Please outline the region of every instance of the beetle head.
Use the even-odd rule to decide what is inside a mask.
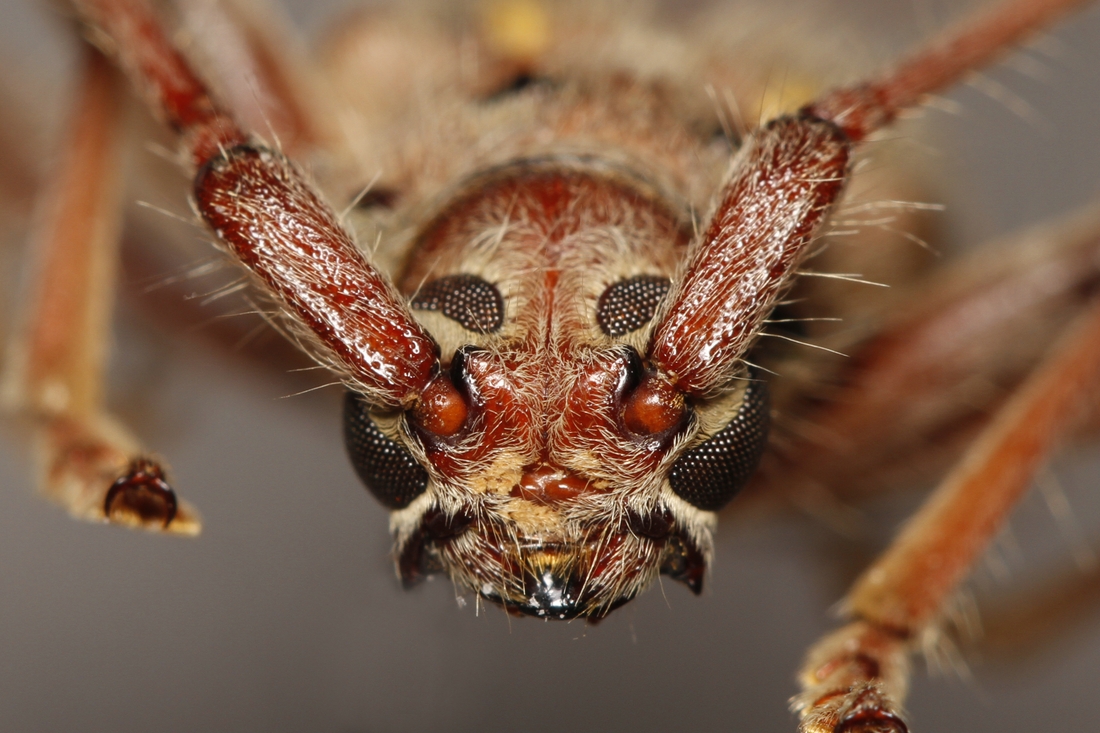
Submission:
[[[691,234],[670,205],[617,170],[579,170],[574,161],[527,162],[473,183],[418,234],[417,254],[401,283],[417,318],[436,340],[445,357],[415,403],[401,412],[377,412],[358,396],[349,395],[344,414],[348,448],[360,477],[391,509],[399,573],[407,584],[433,572],[445,572],[458,584],[517,612],[554,618],[599,617],[633,597],[662,572],[699,591],[710,554],[716,514],[750,476],[764,446],[767,420],[766,392],[758,381],[734,380],[729,388],[708,399],[689,399],[670,376],[643,357],[647,335]]]

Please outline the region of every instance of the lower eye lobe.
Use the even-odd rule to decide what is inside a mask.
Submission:
[[[343,416],[343,431],[346,450],[357,475],[372,494],[384,505],[391,509],[400,509],[406,507],[427,488],[428,476],[426,471],[403,446],[384,435],[369,415],[369,406],[361,396],[348,390],[345,394]]]
[[[675,462],[669,476],[670,485],[674,493],[697,508],[708,511],[716,511],[726,505],[744,486],[756,470],[767,444],[770,415],[770,404],[767,383],[763,381],[752,381],[746,391],[738,412],[727,426],[707,440],[682,454]]]

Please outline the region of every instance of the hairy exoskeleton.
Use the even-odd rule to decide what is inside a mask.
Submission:
[[[480,170],[454,186],[427,222],[411,227],[412,254],[398,285],[410,303],[383,291],[348,303],[354,317],[385,300],[385,344],[374,322],[352,331],[346,310],[317,325],[313,306],[299,312],[327,347],[321,358],[350,374],[347,440],[354,464],[369,487],[392,508],[400,575],[410,583],[428,571],[443,570],[463,586],[518,611],[552,617],[600,616],[632,597],[663,571],[699,590],[709,554],[715,515],[748,478],[766,445],[767,386],[752,379],[743,358],[841,187],[848,167],[848,141],[834,124],[807,116],[776,121],[743,144],[709,228],[694,236],[689,206],[647,174],[644,148],[598,151],[599,134],[626,128],[615,111],[595,110],[593,91],[580,88],[571,107],[556,101],[559,117],[590,115],[578,133],[524,146],[525,157]],[[223,239],[232,243],[242,222],[257,220],[261,180],[274,168],[289,182],[290,172],[272,151],[244,145],[206,162],[194,189],[199,212]],[[358,284],[301,277],[306,288],[346,291]],[[672,120],[646,120],[654,138],[677,136]],[[255,264],[252,245],[242,258],[261,274],[283,263]],[[285,209],[296,192],[290,183],[287,194],[264,197]],[[302,299],[299,283],[280,297],[294,304]],[[711,141],[685,138],[679,145],[701,148]]]
[[[367,257],[305,176],[276,146],[263,143],[216,103],[139,0],[76,0],[94,41],[115,56],[157,112],[180,134],[194,178],[192,196],[198,215],[280,306],[280,322],[316,359],[338,373],[346,385],[345,437],[354,468],[374,494],[391,509],[399,572],[406,584],[434,571],[511,610],[549,618],[602,617],[664,573],[699,591],[710,556],[716,513],[745,485],[764,452],[769,421],[768,386],[748,362],[763,324],[790,286],[851,178],[856,147],[928,93],[943,88],[1071,6],[1075,0],[1018,0],[925,50],[880,79],[832,92],[743,136],[729,162],[707,134],[686,129],[666,109],[661,85],[616,77],[580,82],[538,77],[538,67],[513,67],[511,100],[482,99],[511,106],[495,136],[480,128],[479,149],[466,168],[441,160],[461,174],[443,184],[367,190],[364,200],[394,210],[395,225],[385,234],[408,246],[409,255],[392,283]],[[905,730],[896,709],[904,695],[906,656],[1058,437],[1070,429],[1070,400],[1092,383],[1100,357],[1100,316],[1091,311],[1005,406],[963,463],[887,555],[858,584],[847,604],[858,620],[814,649],[803,674],[804,694],[795,700],[808,730]],[[137,455],[106,486],[80,485],[63,501],[83,515],[173,528],[179,506],[156,463]],[[820,419],[823,425],[860,425],[881,384],[905,378],[906,349],[888,330],[864,352],[863,391]],[[102,444],[116,470],[127,447],[105,431],[93,440],[59,442],[57,466],[96,467],[80,477],[110,475],[96,461]],[[442,119],[457,140],[468,134],[464,120]],[[1092,248],[1096,226],[1089,220],[1080,249]],[[397,156],[423,156],[415,140]],[[69,426],[61,409],[49,429]],[[919,325],[939,326],[933,311]]]
[[[532,614],[560,617],[602,614],[635,595],[661,570],[700,588],[716,510],[726,503],[750,475],[766,443],[767,401],[765,384],[751,380],[741,364],[712,364],[714,376],[700,375],[700,388],[687,394],[654,362],[652,318],[691,239],[684,214],[630,172],[596,158],[560,155],[515,162],[475,178],[418,234],[419,252],[401,281],[416,315],[427,325],[446,357],[416,406],[402,415],[371,417],[362,396],[347,400],[348,446],[361,477],[393,509],[400,570],[406,583],[437,568],[484,596]],[[382,468],[393,456],[378,453],[381,441],[420,459],[399,475]]]
[[[684,179],[665,170],[707,158],[715,174],[724,165],[710,136],[687,135],[672,114],[633,115],[640,98],[659,111],[656,89],[613,79],[559,90],[532,88],[526,102],[544,122],[532,132],[512,131],[493,154],[434,201],[419,203],[429,213],[406,229],[412,253],[395,287],[373,267],[284,154],[249,138],[208,96],[173,51],[151,36],[154,22],[136,2],[86,3],[95,28],[184,137],[196,174],[193,192],[196,210],[227,247],[261,280],[285,310],[287,326],[317,358],[344,376],[350,391],[346,404],[347,441],[356,469],[376,495],[392,508],[399,569],[406,583],[440,569],[467,588],[520,612],[564,618],[602,615],[635,595],[662,571],[699,590],[710,553],[715,514],[749,478],[767,442],[767,386],[753,377],[743,359],[840,189],[847,169],[849,144],[835,124],[809,117],[779,119],[742,145],[708,228],[696,236]],[[153,486],[146,472],[124,479],[103,503],[104,514],[144,501]],[[151,511],[155,523],[171,524],[172,516]]]

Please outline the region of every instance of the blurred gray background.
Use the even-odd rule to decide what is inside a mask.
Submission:
[[[441,579],[410,592],[401,591],[390,566],[386,513],[360,488],[342,453],[336,390],[285,399],[287,380],[242,369],[189,335],[165,333],[140,315],[140,299],[127,295],[120,308],[118,398],[125,417],[136,420],[147,443],[170,458],[178,486],[202,511],[206,525],[199,540],[178,540],[76,523],[32,493],[25,440],[8,424],[0,448],[0,731],[440,731],[677,730],[792,731],[796,723],[785,707],[802,654],[812,641],[835,625],[829,610],[874,548],[847,544],[810,519],[791,515],[747,523],[731,516],[719,534],[714,570],[700,599],[672,582],[652,590],[597,626],[509,618],[497,609],[457,604],[450,583]],[[988,75],[1028,101],[1042,121],[1026,120],[972,87],[950,93],[961,113],[929,112],[929,160],[946,175],[950,208],[944,224],[958,241],[976,242],[1071,208],[1095,196],[1100,180],[1100,13],[1093,10],[1059,26],[1044,47],[1055,54],[1042,81],[1003,65]],[[1026,649],[967,649],[970,677],[928,675],[918,660],[909,707],[914,731],[1095,730],[1100,677],[1100,607],[1047,645]],[[48,152],[68,85],[72,48],[54,5],[23,0],[0,3],[0,57],[6,100],[33,106],[27,146]],[[1072,566],[1070,546],[1037,496],[1029,496],[1013,520],[1013,537],[970,583],[983,610],[996,613],[1004,596]],[[918,0],[836,2],[836,24],[859,27],[882,56],[924,34],[947,6]],[[1057,474],[1093,547],[1100,548],[1099,452],[1078,451],[1058,464]],[[867,507],[868,521],[884,537],[917,500],[908,495]],[[344,6],[300,1],[288,11],[307,33],[316,32]]]

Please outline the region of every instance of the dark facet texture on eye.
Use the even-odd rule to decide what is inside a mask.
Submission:
[[[755,471],[766,447],[769,423],[769,396],[766,382],[753,380],[748,388],[737,416],[723,429],[701,444],[687,451],[676,460],[669,476],[671,488],[679,496],[697,508],[708,511],[715,511],[723,507],[738,493]]]
[[[368,489],[381,503],[393,510],[406,507],[427,488],[428,474],[406,449],[384,435],[370,418],[367,404],[360,395],[350,391],[345,393],[343,420],[344,439],[347,452],[356,473]]]
[[[622,336],[642,327],[652,319],[660,303],[670,288],[670,279],[661,276],[643,275],[622,280],[609,286],[600,297],[597,303],[596,314],[597,324],[606,335],[615,337]]]
[[[439,311],[471,332],[490,333],[499,330],[503,324],[504,312],[503,299],[498,289],[492,284],[474,275],[463,274],[443,277],[426,283],[409,303],[413,309]]]

